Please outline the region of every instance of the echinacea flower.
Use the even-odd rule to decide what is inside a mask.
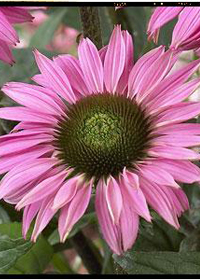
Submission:
[[[33,20],[33,18],[29,13],[28,11],[34,9],[44,9],[44,7],[11,7],[7,6],[9,7],[0,7],[0,59],[4,62],[12,65],[14,63],[14,59],[11,52],[11,48],[13,48],[18,42],[19,44],[19,38],[16,31],[13,27],[12,25],[27,22],[29,22]]]
[[[16,204],[17,211],[24,208],[23,221],[23,232],[24,238],[32,221],[36,218],[32,236],[34,242],[58,210],[58,228],[61,242],[65,241],[71,229],[84,213],[89,203],[92,191],[96,193],[96,210],[102,233],[113,252],[120,254],[133,246],[138,233],[139,217],[151,221],[148,204],[170,224],[178,229],[179,225],[178,218],[184,210],[188,209],[188,199],[177,182],[192,183],[200,179],[199,168],[190,161],[200,160],[200,154],[189,148],[200,144],[200,124],[186,123],[188,119],[195,117],[200,111],[200,102],[183,102],[200,84],[200,78],[187,81],[199,66],[200,60],[196,60],[170,75],[169,72],[176,60],[170,50],[166,51],[163,45],[144,54],[133,66],[133,46],[131,37],[127,31],[121,31],[120,26],[116,26],[113,32],[108,45],[99,51],[89,38],[83,39],[78,47],[78,59],[70,55],[61,55],[51,60],[37,51],[34,52],[37,64],[41,73],[33,78],[39,85],[33,85],[15,82],[6,83],[2,90],[11,98],[23,106],[0,108],[0,118],[20,121],[11,133],[0,137],[0,173],[5,174],[0,185],[0,197],[10,204]]]
[[[180,51],[194,49],[200,47],[200,7],[159,7],[155,9],[155,10],[150,19],[148,26],[147,32],[149,40],[153,39],[154,42],[157,43],[159,34],[160,28],[168,22],[177,16],[178,16],[178,20],[173,30],[172,39],[170,47],[171,49]]]

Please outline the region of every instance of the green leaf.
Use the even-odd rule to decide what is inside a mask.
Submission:
[[[63,274],[66,273],[70,274],[74,274],[74,272],[71,268],[66,258],[62,253],[57,253],[53,255],[52,262],[54,266],[54,267],[58,272]]]
[[[122,256],[114,255],[114,259],[119,266],[128,274],[195,274],[200,273],[200,253],[194,252],[187,253],[187,252],[182,253],[170,252],[140,252],[132,251],[126,253]]]
[[[42,25],[41,24],[35,33],[32,37],[30,43],[29,42],[29,47],[40,48],[44,48],[50,43],[53,38],[55,32],[61,23],[64,17],[67,14],[68,8],[64,7],[60,9],[57,8]]]
[[[139,235],[133,247],[134,252],[135,251],[179,251],[179,247],[181,242],[184,238],[185,236],[181,233],[173,228],[173,227],[169,225],[164,221],[160,219],[156,218],[153,222],[152,224],[148,223],[143,220],[141,223],[140,228]]]
[[[69,7],[71,8],[67,8],[67,11],[65,17],[63,19],[62,23],[69,27],[73,28],[79,31],[81,31],[82,30],[80,18],[79,9],[78,7]],[[63,9],[62,7],[61,9]]]
[[[2,206],[0,206],[0,224],[7,223],[11,222],[10,221],[9,215],[8,214]]]
[[[11,274],[16,273],[42,273],[45,268],[49,262],[53,254],[53,250],[47,241],[41,236],[36,243],[31,242],[28,240],[24,240],[21,234],[22,229],[21,228],[21,223],[14,223],[0,224],[0,273],[7,273]],[[28,238],[30,237],[30,232]]]

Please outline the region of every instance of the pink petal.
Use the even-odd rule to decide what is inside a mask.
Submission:
[[[129,31],[122,31],[122,35],[124,39],[125,47],[125,61],[124,70],[118,83],[117,90],[116,90],[118,93],[125,94],[127,91],[128,82],[129,74],[133,66],[133,52],[134,54],[133,47],[133,43],[131,35],[127,32]]]
[[[79,45],[78,50],[79,59],[82,71],[85,78],[85,81],[90,91],[90,93],[102,93],[103,91],[103,66],[97,49],[90,39],[86,38],[88,39],[83,39]]]
[[[193,80],[176,88],[171,91],[167,91],[169,92],[164,94],[160,93],[159,96],[158,94],[156,100],[152,101],[149,105],[148,103],[148,110],[149,112],[150,110],[151,114],[156,112],[160,110],[162,107],[166,106],[173,105],[185,99],[190,95],[199,87],[200,83],[200,79],[198,77],[197,79],[193,79]]]
[[[151,156],[156,157],[160,157],[169,159],[186,160],[198,160],[200,159],[200,155],[192,150],[186,148],[169,146],[157,146],[152,148],[151,147],[148,151],[148,154]]]
[[[44,200],[43,201],[37,216],[33,232],[31,238],[32,241],[36,242],[36,240],[38,236],[47,225],[49,222],[53,217],[56,212],[55,210],[52,210],[52,205],[54,196],[52,194],[52,197],[48,197]]]
[[[120,187],[117,181],[111,176],[109,180],[106,185],[106,199],[108,207],[113,223],[118,224],[121,212],[123,205],[122,197]]]
[[[79,177],[73,177],[65,182],[60,188],[57,193],[55,197],[53,205],[53,209],[58,209],[62,207],[72,200],[75,195],[77,191]]]
[[[67,176],[68,175],[66,171],[63,171],[46,179],[41,182],[36,186],[29,192],[25,195],[21,201],[16,205],[16,209],[19,210],[28,205],[36,202],[40,200],[45,198],[50,195],[58,189],[63,182],[64,180]]]
[[[152,140],[153,145],[166,145],[178,147],[189,147],[196,146],[200,145],[200,136],[188,135],[189,136],[185,135],[184,134],[184,138],[183,135],[179,134],[180,135],[168,135],[157,137],[156,139]]]
[[[157,128],[155,131],[156,134],[160,134],[175,135],[175,136],[178,135],[196,135],[200,134],[200,124],[194,123],[181,123],[179,124],[171,124]]]
[[[108,47],[108,45],[107,45],[103,47],[99,50],[99,55],[101,59],[103,65],[104,65],[105,57]]]
[[[33,16],[32,16],[25,10],[21,8],[17,7],[1,7],[1,11],[5,16],[10,23],[13,24],[17,24],[26,22],[30,21],[29,22],[33,20]]]
[[[150,51],[144,55],[139,59],[138,60],[132,69],[132,70],[130,73],[128,81],[128,93],[130,97],[134,97],[138,91],[138,86],[143,79],[144,74],[149,67],[164,53],[164,46],[160,46],[160,47],[154,49]]]
[[[156,122],[156,127],[159,127],[168,124],[172,123],[181,122],[185,121],[194,117],[200,113],[200,103],[198,102],[183,102],[170,106],[158,115]]]
[[[67,205],[62,208],[58,223],[58,227],[60,236],[61,242],[65,241],[74,224],[79,220],[84,213],[89,203],[89,202],[91,195],[92,187],[93,183],[92,180],[89,184],[85,184],[79,188],[79,189],[73,198]]]
[[[62,111],[60,107],[49,95],[44,92],[42,92],[42,88],[39,86],[31,85],[23,83],[19,83],[11,82],[6,84],[5,84],[2,90],[4,92],[11,98],[22,105],[23,105],[35,111],[42,113],[57,115],[59,115]]]
[[[15,190],[16,190],[22,187],[33,180],[40,177],[40,176],[54,166],[58,161],[54,159],[33,159],[35,160],[24,164],[24,163],[15,167],[5,175],[1,181],[0,194],[0,198],[2,198]]]
[[[180,186],[175,182],[173,177],[166,171],[161,167],[163,166],[156,166],[152,164],[141,166],[139,168],[140,173],[145,179],[151,178],[151,181],[161,185],[171,186],[176,188],[180,188]]]
[[[16,31],[15,30],[6,18],[4,14],[0,11],[0,39],[14,46],[18,42],[19,42],[18,36]]]
[[[18,153],[10,154],[6,156],[0,157],[0,174],[6,173],[7,172],[16,166],[16,165],[21,163],[22,162],[29,161],[33,159],[35,159],[47,153],[48,152],[53,151],[53,147],[46,145],[44,146],[40,145],[42,146],[37,146],[28,150],[24,151],[24,149],[22,152]]]
[[[42,134],[36,135],[32,135],[29,137],[20,137],[20,138],[7,141],[1,143],[0,148],[0,156],[9,155],[10,153],[22,151],[28,148],[30,148],[39,144],[44,143],[48,143],[52,141],[53,140],[53,136],[47,135],[40,133]]]
[[[23,214],[23,227],[22,231],[24,239],[26,239],[26,236],[31,223],[33,219],[34,219],[38,212],[40,208],[41,204],[41,202],[37,202],[37,203],[32,204],[25,207]]]
[[[148,40],[154,39],[153,40],[156,44],[158,40],[158,37],[159,29],[164,25],[175,17],[182,11],[183,7],[159,7],[155,9],[149,21],[148,26],[147,32],[148,36]]]
[[[72,90],[71,86],[67,77],[61,68],[55,63],[43,55],[44,54],[39,53],[39,51],[35,50],[34,54],[38,66],[45,80],[46,79],[47,80],[49,85],[57,94],[61,96],[69,102],[72,103],[76,102],[76,98],[74,93]]]
[[[13,65],[13,64],[15,61],[12,54],[9,46],[8,43],[7,43],[2,40],[0,40],[0,60],[2,60],[2,61],[11,65]]]
[[[161,159],[159,158],[158,160],[156,159],[152,162],[149,163],[160,167],[161,167],[172,175],[176,181],[188,183],[193,183],[197,181],[200,181],[200,171],[198,167],[192,163],[188,161],[184,160],[177,160],[165,159]]]
[[[123,172],[123,185],[121,189],[122,191],[123,198],[125,203],[123,203],[123,208],[129,203],[137,214],[141,216],[145,219],[150,222],[151,221],[151,217],[149,212],[145,197],[140,188],[141,187],[135,187],[134,182],[133,180],[126,180],[124,174],[126,172]],[[135,175],[138,177],[135,173],[134,175]]]
[[[32,111],[31,109],[23,107],[19,107],[15,106],[14,107],[10,107],[0,108],[0,118],[12,120],[17,121],[27,121],[28,119],[32,121],[30,122],[49,123],[55,123],[58,121],[51,115],[49,115]]]
[[[176,49],[178,49],[184,41],[186,41],[194,32],[198,31],[199,27],[200,15],[200,9],[199,9],[195,7],[191,7],[188,9],[189,8],[184,8],[180,15],[177,23],[173,31],[172,40],[170,47]]]
[[[115,93],[116,91],[119,80],[124,70],[125,62],[125,45],[121,30],[121,28],[118,24],[114,29],[110,39],[105,57],[104,66],[104,78],[105,84],[107,91],[111,93]]]
[[[68,78],[72,88],[76,90],[83,95],[87,95],[89,92],[89,90],[85,82],[83,75],[83,73],[81,69],[79,61],[74,57],[70,55],[60,55],[54,59],[55,63],[59,65]]]
[[[160,186],[150,181],[143,178],[141,178],[141,187],[144,194],[147,200],[151,207],[163,217],[166,221],[177,229],[179,228],[179,225],[177,217],[175,212],[174,207],[169,199],[170,197],[165,194],[162,190]]]
[[[104,238],[110,247],[113,251],[115,253],[119,255],[123,252],[121,238],[121,234],[119,229],[113,222],[111,218],[106,199],[105,188],[106,186],[102,179],[100,180],[97,187],[96,196],[95,206],[98,218]]]
[[[179,70],[174,72],[174,73],[169,75],[163,80],[154,88],[148,94],[143,101],[144,104],[148,105],[148,103],[156,100],[159,95],[165,96],[169,96],[169,94],[167,93],[174,91],[186,81],[199,67],[200,63],[200,59],[199,59],[189,63],[183,67]]]

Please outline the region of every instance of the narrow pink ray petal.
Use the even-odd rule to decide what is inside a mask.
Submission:
[[[54,59],[55,63],[59,65],[68,78],[72,88],[76,90],[83,95],[87,95],[89,92],[89,90],[85,82],[82,70],[81,71],[80,62],[76,58],[70,55],[60,55]]]
[[[31,238],[31,239],[35,243],[38,236],[47,225],[53,217],[55,215],[56,211],[54,210],[52,210],[52,205],[54,196],[53,195],[50,197],[48,197],[44,200],[43,201],[37,216],[35,224]]]
[[[15,61],[10,49],[9,45],[5,42],[2,40],[0,40],[0,60],[2,60],[2,61],[11,65],[13,65],[13,64]]]
[[[65,182],[60,188],[57,193],[54,200],[53,206],[52,206],[54,210],[57,209],[57,210],[65,205],[72,200],[75,195],[77,191],[78,184],[79,178],[77,177],[73,177]]]
[[[139,103],[140,102],[145,98],[149,91],[156,87],[164,78],[169,72],[175,62],[176,61],[172,59],[174,54],[171,50],[169,50],[165,52],[165,53],[158,57],[158,59],[152,63],[149,67],[144,69],[145,71],[140,81],[138,81],[135,84],[136,99]]]
[[[104,64],[104,80],[107,91],[111,93],[115,93],[116,91],[119,80],[124,70],[125,62],[125,45],[121,30],[121,28],[118,24],[114,29],[110,39],[105,57]]]
[[[192,163],[188,161],[184,160],[176,160],[166,159],[162,159],[158,158],[160,159],[153,159],[155,160],[149,162],[150,166],[152,164],[156,166],[162,167],[165,171],[169,172],[174,178],[176,181],[188,183],[193,183],[197,181],[200,181],[200,171],[198,167]]]
[[[51,132],[55,130],[54,129],[55,125],[53,124],[37,123],[36,121],[35,123],[29,122],[21,122],[19,123],[15,126],[11,132],[16,132],[16,130],[20,130],[22,129],[26,130],[33,129],[40,129],[44,131],[46,132],[44,133],[49,133],[47,132],[53,133]]]
[[[42,134],[36,135],[32,135],[29,137],[22,137],[15,139],[7,141],[1,143],[0,148],[0,155],[1,157],[7,155],[11,154],[10,153],[22,151],[28,148],[34,147],[35,146],[39,144],[52,142],[53,138],[54,140],[53,136],[47,135],[40,133]]]
[[[36,202],[40,200],[45,198],[50,195],[58,189],[64,181],[68,174],[66,171],[63,171],[44,180],[36,186],[30,192],[26,194],[20,202],[16,205],[16,209],[19,210],[28,205]]]
[[[156,8],[149,21],[148,26],[147,32],[148,36],[148,40],[154,39],[153,40],[156,44],[158,40],[158,37],[159,29],[164,25],[175,17],[182,11],[183,7],[160,7]]]
[[[192,150],[186,148],[169,146],[157,146],[149,149],[148,152],[149,155],[155,157],[160,157],[169,159],[186,160],[198,160],[200,159],[200,155]]]
[[[171,124],[157,128],[155,131],[156,134],[160,134],[175,135],[175,136],[178,135],[196,135],[200,134],[200,124],[196,123],[182,123],[180,124]]]
[[[161,187],[154,183],[141,177],[141,187],[144,194],[150,206],[163,217],[166,221],[177,229],[180,227],[173,205],[171,205],[171,201],[170,201],[168,196],[162,191]]]
[[[54,89],[57,94],[61,96],[69,102],[72,103],[76,102],[76,98],[71,86],[67,77],[61,68],[52,61],[39,52],[36,49],[34,53],[36,61],[41,73],[48,82],[49,86]]]
[[[42,146],[37,146],[33,148],[27,150],[23,150],[23,151],[18,153],[10,154],[6,156],[0,157],[0,174],[6,173],[7,172],[16,166],[16,165],[21,163],[22,162],[29,161],[33,159],[35,159],[51,151],[53,152],[53,147],[51,146],[46,145],[44,146],[40,145]]]
[[[134,173],[129,171],[125,168],[123,170],[123,177],[125,182],[133,188],[138,189],[139,187],[139,179],[138,175]]]
[[[115,253],[119,255],[123,252],[121,238],[121,234],[119,229],[113,222],[111,218],[106,200],[105,188],[106,186],[102,179],[100,180],[98,184],[96,193],[95,202],[96,213],[97,213],[99,224],[100,224],[103,235],[104,238],[110,247],[113,251]],[[125,224],[124,227],[125,229]]]
[[[181,204],[184,211],[189,209],[190,208],[188,199],[186,195],[182,189],[173,189],[173,191],[175,194],[180,203]]]
[[[122,236],[123,251],[125,251],[132,248],[133,245],[137,237],[139,226],[139,218],[137,214],[135,212],[131,211],[131,208],[129,204],[128,203],[124,203],[121,214],[120,221],[121,236]]]
[[[13,107],[8,107],[0,108],[0,118],[18,121],[27,121],[28,119],[32,122],[53,123],[52,122],[55,124],[57,121],[57,120],[54,116],[40,113],[32,111],[31,109],[23,107],[19,107],[15,106]]]
[[[190,7],[190,9],[187,8],[183,10],[179,16],[178,22],[177,23],[173,31],[172,37],[172,41],[170,47],[176,49],[178,49],[184,41],[188,39],[197,29],[199,29],[200,14],[200,10],[194,7]]]
[[[124,180],[122,180],[123,186],[122,184],[121,190],[123,197],[124,202],[123,204],[123,208],[129,203],[136,213],[141,216],[145,219],[150,222],[151,221],[151,217],[149,212],[145,197],[140,188],[134,186],[134,182],[130,180],[131,181],[127,181],[123,175]],[[128,210],[129,209],[125,210],[128,211]],[[124,171],[123,174],[125,173]]]
[[[51,87],[50,86],[48,82],[44,77],[42,74],[37,74],[33,76],[32,79],[33,81],[37,83],[37,84],[47,88]]]
[[[184,134],[184,138],[182,134],[178,134],[180,135],[168,135],[157,137],[156,139],[152,140],[152,144],[155,145],[166,145],[178,147],[191,147],[200,145],[200,136],[188,135],[189,136],[185,135]]]
[[[58,228],[61,242],[64,242],[75,223],[79,220],[84,213],[88,205],[90,200],[93,182],[92,180],[90,183],[86,183],[79,187],[78,191],[77,192],[73,198],[67,205],[62,208],[59,219],[58,224]]]
[[[150,51],[144,55],[139,59],[138,60],[132,69],[132,70],[130,73],[128,81],[128,94],[131,98],[135,96],[138,91],[137,86],[143,78],[144,74],[149,67],[164,53],[164,46],[160,46],[160,47],[154,49]]]
[[[157,96],[156,100],[153,101],[153,99],[148,105],[148,111],[152,114],[158,111],[163,107],[166,106],[173,105],[187,98],[199,87],[200,83],[200,79],[198,78],[196,79],[194,79],[191,81],[178,87],[171,91],[168,91],[168,94],[165,93],[164,95],[161,94]]]
[[[122,74],[118,83],[117,90],[116,88],[117,93],[124,94],[127,92],[128,80],[130,72],[133,66],[133,52],[134,54],[133,47],[133,41],[131,36],[128,32],[123,30],[122,33],[123,39],[124,37],[125,49],[125,61],[124,70]]]
[[[33,219],[34,219],[38,212],[41,206],[41,201],[39,202],[37,202],[33,204],[26,206],[23,213],[23,220],[22,225],[23,223],[22,233],[25,240],[26,238],[26,236],[31,223]]]
[[[156,127],[159,127],[167,124],[181,122],[185,121],[192,118],[196,116],[200,113],[200,103],[198,102],[181,102],[174,105],[170,106],[165,109],[157,116],[157,120],[155,121],[156,125]]]
[[[106,190],[105,195],[106,193],[106,199],[108,207],[112,220],[114,224],[118,224],[119,222],[120,215],[123,207],[123,202],[120,187],[117,181],[111,176],[110,177],[110,178],[106,185]]]
[[[18,165],[6,174],[1,181],[0,188],[0,199],[17,189],[22,187],[26,184],[39,177],[54,166],[54,165],[58,163],[59,162],[55,159],[51,159],[47,158],[49,159],[35,159],[32,161],[28,163],[27,162],[22,164]]]
[[[88,39],[83,39],[79,45],[78,50],[78,54],[81,67],[85,80],[90,91],[89,93],[102,93],[103,91],[103,67],[102,62],[100,58],[99,53],[96,47],[92,42],[91,40],[87,38]]]
[[[168,93],[174,90],[175,90],[185,82],[199,67],[200,63],[200,59],[199,59],[190,63],[183,67],[179,70],[174,72],[174,73],[169,75],[163,80],[154,88],[148,94],[143,101],[144,104],[149,105],[147,104],[153,100],[155,101],[159,95],[165,96],[169,96],[169,94]]]
[[[103,65],[104,65],[105,57],[108,47],[108,45],[107,45],[103,47],[99,50],[99,55],[101,59]]]
[[[166,171],[162,168],[158,166],[152,165],[145,165],[139,167],[139,176],[142,175],[142,177],[147,178],[145,179],[151,178],[151,181],[156,183],[160,185],[164,185],[174,187],[176,188],[180,188],[180,186],[175,182],[173,177]]]
[[[17,42],[19,42],[18,36],[16,31],[15,30],[6,18],[4,14],[0,11],[0,39],[14,46]]]
[[[19,83],[12,82],[5,84],[2,89],[2,91],[8,95],[11,98],[22,105],[23,105],[35,111],[37,111],[41,113],[49,114],[58,115],[62,112],[61,109],[57,103],[48,95],[43,92],[42,93],[42,88],[40,86],[30,85],[23,83]]]
[[[1,12],[4,14],[8,21],[12,24],[17,24],[27,22],[33,21],[32,20],[35,18],[31,15],[25,10],[20,7],[21,8],[15,7],[1,7]]]

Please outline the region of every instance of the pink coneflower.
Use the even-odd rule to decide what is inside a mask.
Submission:
[[[183,102],[200,84],[200,78],[186,82],[191,74],[199,67],[200,60],[195,61],[172,74],[168,74],[176,60],[171,51],[167,51],[161,46],[145,54],[133,65],[133,47],[131,37],[127,31],[121,31],[120,26],[116,26],[113,32],[108,45],[99,51],[89,39],[83,39],[78,48],[79,60],[69,55],[61,55],[51,60],[37,51],[34,52],[37,64],[41,73],[33,78],[41,86],[12,82],[6,84],[2,90],[11,98],[23,106],[0,109],[0,118],[21,121],[8,136],[0,136],[0,174],[7,173],[1,181],[0,195],[7,203],[16,204],[17,211],[24,208],[23,225],[24,238],[31,223],[36,216],[32,237],[34,242],[58,210],[59,211],[58,228],[61,242],[64,242],[73,226],[85,212],[90,200],[92,189],[96,194],[96,211],[103,235],[110,247],[117,255],[132,247],[137,235],[140,216],[150,222],[151,218],[147,203],[169,223],[177,229],[179,228],[178,216],[189,207],[187,198],[177,182],[192,183],[200,179],[199,168],[189,161],[200,160],[200,155],[188,147],[200,144],[200,124],[186,123],[185,121],[197,115],[200,111],[200,102]]]
[[[200,7],[159,7],[155,9],[155,10],[149,21],[147,33],[148,35],[148,40],[153,39],[155,43],[157,43],[159,34],[160,28],[168,22],[177,16],[178,16],[178,20],[173,31],[171,43],[170,48],[178,51],[194,49],[200,47]]]
[[[33,20],[33,17],[29,14],[28,10],[37,9],[44,9],[44,7],[0,7],[0,59],[4,62],[12,65],[14,63],[14,59],[11,52],[11,48],[15,47],[18,42],[19,44],[19,39],[16,31],[13,27],[12,25],[31,21]]]

